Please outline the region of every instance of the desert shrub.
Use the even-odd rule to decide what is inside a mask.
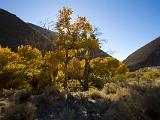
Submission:
[[[103,80],[106,84],[107,83],[121,83],[126,81],[127,79],[126,75],[120,74],[115,75],[114,77],[110,78],[105,78],[107,77],[103,78]]]
[[[106,98],[106,94],[96,89],[92,88],[90,90],[89,88],[88,95],[88,96],[92,98],[93,99],[105,99]]]
[[[99,78],[101,77],[91,75],[89,78],[90,87],[91,86],[93,86],[99,89],[102,89],[105,83],[106,83],[105,79]]]
[[[104,98],[106,99],[96,99],[94,105],[93,106],[96,111],[95,115],[96,114],[104,113],[107,109],[108,111],[108,107],[109,107],[111,102],[109,98]],[[100,115],[99,114],[99,116],[100,116]]]
[[[45,109],[51,107],[51,105],[53,105],[54,100],[53,102],[54,99],[52,95],[48,95],[42,94],[43,95],[39,95],[34,98],[34,103],[39,110],[41,109]]]
[[[126,76],[124,75],[117,75],[112,78],[111,79],[112,82],[123,82],[127,80]]]
[[[151,71],[143,71],[131,72],[127,73],[126,77],[127,75],[127,78],[136,78],[139,79],[137,78],[141,79],[139,78],[144,79],[142,78],[147,79],[153,79],[153,80],[160,77],[160,71],[158,70],[155,70]]]
[[[57,116],[58,120],[75,120],[77,116],[76,115],[76,111],[73,109],[65,109],[61,112],[59,112],[61,113]]]
[[[12,96],[15,92],[15,90],[13,89],[2,89],[0,92],[0,96],[3,97],[8,97]]]
[[[20,104],[25,103],[29,101],[31,101],[31,94],[32,96],[31,91],[25,89],[23,90],[19,90],[14,93],[15,94],[11,96],[10,100],[16,104]]]
[[[10,105],[7,109],[6,107],[5,114],[5,119],[8,120],[32,120],[36,119],[36,108],[33,104],[29,103],[25,103],[23,104],[14,104]]]
[[[116,75],[127,75],[125,74],[129,71],[126,65],[121,62],[119,62],[119,66],[116,71]]]
[[[148,73],[150,76],[150,78],[155,79],[160,77],[160,71],[158,70],[149,72]]]
[[[151,79],[151,78],[150,74],[146,73],[144,73],[142,77],[144,77],[144,79],[149,79],[147,80]]]
[[[106,94],[115,94],[116,93],[119,88],[120,90],[120,88],[117,84],[113,83],[109,83],[105,84],[105,85],[102,91]]]
[[[134,115],[138,117],[138,116],[141,117],[149,117],[150,119],[157,120],[159,119],[160,111],[159,113],[160,109],[160,100],[159,102],[160,94],[160,87],[156,85],[153,85],[152,83],[152,86],[148,85],[149,84],[151,83],[149,83],[142,86],[143,85],[136,85],[136,90],[134,86],[130,92],[131,93],[130,97],[127,99],[126,103],[127,102],[129,107],[130,107],[134,112],[135,110]]]
[[[127,78],[135,78],[136,77],[136,73],[134,72],[127,72],[126,75]]]
[[[82,90],[81,83],[77,80],[68,80],[68,85],[69,91],[73,92],[80,91]]]
[[[45,87],[47,88],[43,89],[43,92],[39,95],[35,96],[34,100],[33,98],[33,102],[37,107],[38,109],[42,109],[51,107],[54,103],[59,97],[59,91],[57,89],[50,87]]]
[[[59,91],[57,88],[49,86],[45,87],[43,90],[43,94],[49,95],[58,96],[60,92]]]
[[[133,114],[131,110],[125,102],[121,101],[113,103],[109,106],[109,108],[106,112],[105,111],[103,116],[102,118],[103,120],[107,120],[105,119],[110,120],[136,120],[136,119]]]
[[[144,100],[145,98],[144,104],[143,104],[146,109],[145,110],[145,114],[149,115],[152,119],[157,120],[159,119],[160,113],[160,103],[159,98],[160,100],[160,88],[158,87],[152,87],[150,90],[149,88],[144,97]]]

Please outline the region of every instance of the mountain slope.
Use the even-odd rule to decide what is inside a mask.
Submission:
[[[0,45],[3,46],[7,46],[15,50],[18,45],[25,44],[29,44],[43,51],[46,51],[52,49],[51,43],[49,39],[45,36],[39,32],[35,30],[19,18],[15,15],[8,12],[2,9],[0,9]]]
[[[54,41],[56,37],[56,33],[54,32],[41,27],[33,24],[31,23],[26,23],[35,30],[36,30],[45,36],[49,39],[53,41]]]
[[[136,51],[127,57],[123,62],[128,66],[131,71],[137,70],[137,69],[145,67],[158,66],[160,66],[160,37],[157,38],[141,48]]]

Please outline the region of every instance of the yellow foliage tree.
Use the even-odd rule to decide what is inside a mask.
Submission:
[[[80,81],[80,83],[83,75],[83,71],[84,69],[82,65],[80,60],[79,59],[74,57],[69,63],[68,66],[68,70],[69,76],[71,79],[75,79]]]
[[[4,48],[0,47],[0,67],[2,67],[2,66],[7,64],[9,62],[13,62],[19,59],[19,55],[17,53],[10,51],[12,50],[8,48]]]
[[[101,77],[102,77],[106,78],[104,77],[110,78],[114,77],[116,75],[121,74],[125,74],[128,70],[126,66],[122,63],[116,59],[112,57],[107,57],[105,58],[96,58],[92,60],[91,61],[91,67],[92,71],[91,74]]]
[[[42,56],[41,50],[40,52],[38,49],[31,47],[33,46],[27,45],[20,45],[22,46],[18,46],[18,48],[17,52],[21,58],[21,59],[20,63],[24,64],[26,66],[23,70],[23,73],[29,83],[33,89],[38,89],[40,85],[39,86],[40,80],[40,75],[42,70],[41,67],[43,63]]]
[[[58,34],[57,40],[55,42],[55,46],[56,46],[58,51],[64,51],[64,58],[65,56],[64,63],[64,87],[67,88],[68,74],[68,65],[70,61],[73,57],[77,57],[75,56],[83,51],[84,53],[85,51],[85,67],[83,75],[84,82],[86,82],[84,88],[84,89],[88,89],[87,84],[87,79],[89,72],[89,65],[91,57],[91,51],[94,49],[98,49],[99,47],[99,40],[97,39],[93,29],[91,25],[87,19],[85,18],[87,17],[81,17],[79,16],[76,21],[72,23],[71,20],[71,16],[73,12],[70,8],[66,8],[64,7],[63,9],[59,11],[58,16],[58,20],[56,24],[56,27]]]
[[[0,79],[1,85],[0,83],[0,88],[13,88],[18,87],[23,84],[23,80],[21,78],[21,71],[25,66],[23,64],[19,64],[20,58],[18,54],[14,52],[10,51],[12,50],[8,48],[4,48],[0,47]]]

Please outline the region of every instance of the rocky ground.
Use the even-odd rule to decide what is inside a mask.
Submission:
[[[145,80],[139,81],[134,80],[117,83],[107,83],[102,90],[98,90],[93,88],[88,91],[84,92],[60,92],[50,87],[46,88],[42,93],[36,94],[31,91],[27,90],[12,91],[5,91],[1,96],[0,101],[1,115],[1,119],[8,120],[89,120],[87,119],[94,120],[152,120],[160,120],[160,80],[158,77],[156,80],[146,81]]]

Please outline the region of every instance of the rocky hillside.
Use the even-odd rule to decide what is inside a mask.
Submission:
[[[123,62],[129,67],[131,71],[137,70],[137,69],[145,67],[160,66],[160,37],[157,38],[141,48],[136,51],[127,57]]]
[[[27,23],[22,20],[15,15],[8,12],[8,11],[1,9],[0,10],[0,45],[4,47],[8,46],[8,47],[13,49],[14,50],[18,47],[16,46],[22,45],[29,44],[39,49],[43,52],[54,49],[53,44],[54,41],[56,36],[56,33],[43,28],[39,26],[35,25],[31,23]],[[99,49],[100,50],[93,50],[94,57],[105,57],[109,56],[108,54],[103,51]],[[82,54],[81,56],[83,56]]]

